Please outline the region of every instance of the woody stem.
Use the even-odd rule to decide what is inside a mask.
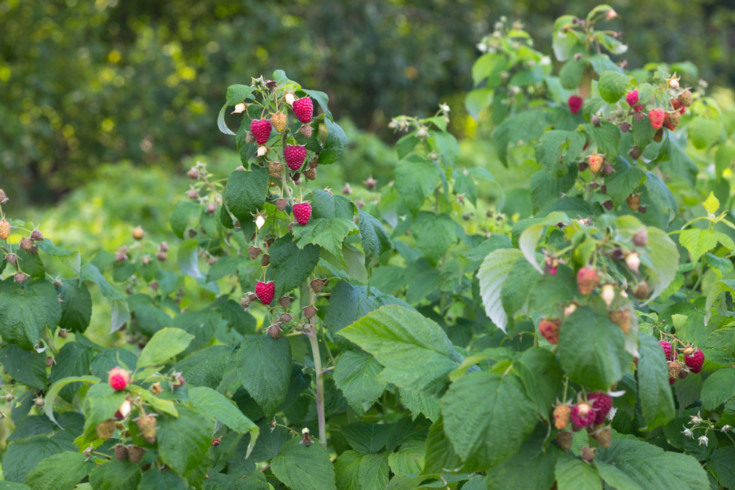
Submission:
[[[310,328],[306,334],[310,342],[312,353],[316,378],[316,397],[319,435],[319,442],[326,448],[327,444],[325,414],[324,399],[324,386],[322,365],[319,347],[315,317],[311,317],[309,321]],[[309,284],[307,279],[302,292],[307,291],[308,305],[312,305],[312,292]]]

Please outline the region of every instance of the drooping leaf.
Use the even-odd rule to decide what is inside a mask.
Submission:
[[[502,287],[516,261],[524,255],[520,250],[507,248],[508,249],[499,249],[492,252],[485,258],[477,274],[480,285],[480,291],[485,311],[488,316],[496,326],[505,332],[506,330],[508,319],[507,315],[503,308],[501,297],[501,293]]]

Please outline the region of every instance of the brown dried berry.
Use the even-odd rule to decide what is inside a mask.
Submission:
[[[304,176],[309,180],[313,181],[316,180],[317,176],[317,170],[314,168],[309,168],[303,172]]]
[[[283,198],[279,198],[275,200],[276,208],[280,211],[281,211],[285,210],[288,204],[288,203],[287,199]]]
[[[269,265],[270,263],[270,258],[269,254],[264,254],[261,258],[261,265],[264,266],[264,267]]]
[[[166,261],[168,257],[166,252],[159,251],[156,255],[156,259],[161,262],[165,262]]]
[[[271,325],[267,328],[267,334],[273,338],[276,339],[280,338],[282,334],[282,328],[280,324],[276,323]]]
[[[262,250],[258,247],[254,246],[250,246],[249,249],[249,255],[251,259],[251,260],[255,260],[260,254]]]
[[[371,177],[368,177],[364,182],[364,186],[365,186],[367,190],[371,190],[371,191],[375,189],[377,184],[377,181]]]
[[[114,448],[114,456],[116,460],[120,461],[124,461],[128,459],[128,451],[127,447],[121,444],[117,444]]]
[[[289,296],[284,296],[279,299],[279,305],[284,308],[288,308],[289,307],[292,300],[293,299]]]
[[[648,238],[646,229],[644,228],[639,231],[633,236],[632,240],[635,245],[641,247],[646,247],[648,243]]]
[[[555,439],[556,444],[563,450],[567,452],[570,450],[573,444],[573,433],[566,431],[564,432],[559,432]]]
[[[37,229],[34,229],[31,234],[30,237],[32,241],[43,241],[44,237],[41,231]]]
[[[129,460],[132,463],[137,463],[141,461],[145,453],[145,449],[137,446],[132,445],[127,448]]]
[[[17,255],[14,253],[9,253],[5,258],[8,263],[12,265],[16,265],[17,263]]]
[[[629,152],[630,157],[634,160],[636,160],[640,157],[641,153],[641,152],[638,146],[633,146]]]
[[[310,283],[311,289],[317,294],[321,292],[324,286],[326,281],[324,279],[319,278],[312,280]]]
[[[282,174],[283,168],[283,164],[279,162],[270,162],[268,165],[268,171],[269,175],[273,178],[280,178]]]
[[[312,305],[310,305],[305,307],[304,306],[303,311],[304,315],[307,319],[311,319],[315,317],[317,309]]]
[[[59,330],[58,335],[60,338],[64,339],[68,337],[68,330],[62,328],[62,329]]]

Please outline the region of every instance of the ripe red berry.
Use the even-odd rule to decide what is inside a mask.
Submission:
[[[289,168],[294,171],[299,170],[302,166],[305,160],[307,155],[307,149],[303,146],[285,146],[283,151],[285,160]]]
[[[305,225],[309,222],[312,212],[312,206],[308,203],[298,203],[293,206],[293,213],[294,217],[299,225]]]
[[[578,270],[577,281],[578,291],[583,295],[590,295],[598,285],[601,279],[596,270],[588,267],[584,267]]]
[[[575,405],[573,407],[570,415],[574,425],[580,428],[586,427],[593,424],[597,414],[590,403],[583,402]]]
[[[255,287],[255,294],[262,304],[266,305],[270,305],[274,298],[275,292],[275,284],[271,282],[266,283],[258,281]]]
[[[598,425],[603,424],[612,406],[612,398],[605,393],[599,392],[588,394],[588,400],[592,405],[595,412],[595,416],[594,425]]]
[[[117,391],[122,390],[127,387],[130,382],[130,373],[127,371],[119,367],[115,367],[109,371],[108,378],[108,382],[113,389]]]
[[[639,96],[637,88],[636,90],[629,91],[626,95],[626,102],[632,107],[636,106],[639,100]]]
[[[559,333],[561,324],[561,320],[556,320],[542,319],[539,323],[538,327],[541,334],[548,342],[554,345],[558,344],[559,338]]]
[[[697,373],[701,372],[705,357],[703,353],[700,349],[696,349],[692,354],[684,357],[685,362],[688,367],[692,373]]]
[[[665,118],[665,112],[661,109],[656,109],[649,111],[648,117],[651,124],[652,128],[657,130],[662,128]]]
[[[671,345],[668,341],[662,340],[658,342],[664,351],[666,360],[668,361],[671,360],[675,360],[676,356],[673,352],[672,346]]]
[[[298,120],[302,123],[308,123],[312,121],[313,115],[313,105],[312,101],[309,97],[305,97],[294,101],[294,102],[292,107],[295,115]]]
[[[581,108],[585,100],[581,96],[573,95],[568,98],[568,105],[570,110],[573,114],[577,114]]]
[[[675,130],[679,123],[681,119],[681,112],[674,112],[672,113],[667,113],[665,117],[664,124],[671,131]]]
[[[266,143],[271,135],[272,127],[271,123],[267,120],[252,120],[250,126],[250,130],[254,137],[258,145],[262,145]]]

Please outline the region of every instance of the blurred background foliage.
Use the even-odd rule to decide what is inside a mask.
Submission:
[[[159,0],[0,0],[0,184],[13,196],[9,209],[26,203],[49,204],[88,181],[113,179],[119,186],[113,196],[123,202],[129,189],[120,177],[130,173],[129,167],[116,177],[100,163],[124,161],[136,167],[157,165],[161,175],[185,171],[180,161],[225,143],[214,124],[227,84],[248,82],[250,77],[283,67],[291,78],[329,93],[335,116],[351,129],[352,148],[338,178],[354,182],[391,165],[396,156],[379,142],[393,139],[385,125],[396,114],[429,115],[443,100],[453,105],[453,130],[460,135],[473,131],[462,110],[464,93],[471,87],[471,66],[478,53],[476,44],[501,15],[522,20],[540,50],[548,52],[553,19],[566,12],[584,16],[597,0],[347,0],[199,1]],[[610,4],[621,16],[610,26],[624,29],[623,40],[629,44],[628,67],[636,67],[648,61],[694,60],[709,85],[733,86],[735,66],[730,62],[735,41],[735,8],[730,0],[669,0],[621,0]],[[156,210],[131,205],[118,207],[144,219],[160,220]],[[148,184],[160,197],[179,190],[159,188],[155,177]]]

